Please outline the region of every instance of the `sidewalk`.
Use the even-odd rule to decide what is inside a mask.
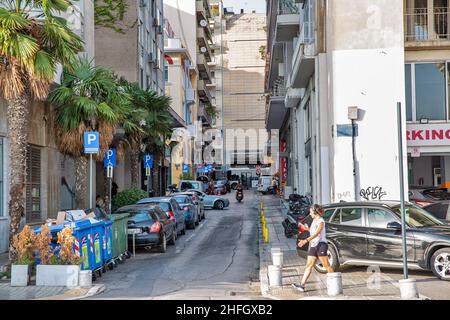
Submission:
[[[269,297],[275,299],[289,300],[296,299],[334,299],[385,300],[400,299],[400,291],[395,280],[381,273],[375,274],[369,271],[363,272],[346,272],[346,269],[341,270],[343,282],[343,296],[337,297],[328,297],[326,283],[327,279],[326,274],[319,274],[314,270],[307,284],[307,291],[303,293],[297,291],[291,287],[291,283],[300,283],[305,266],[305,259],[297,255],[295,238],[286,238],[282,224],[287,212],[280,199],[272,195],[261,196],[263,200],[266,223],[269,233],[269,243],[264,243],[260,235],[260,270],[261,292],[263,296]],[[273,247],[279,247],[283,252],[282,286],[277,288],[269,288],[267,270],[268,265],[272,264],[270,249]],[[262,234],[260,222],[260,233]]]

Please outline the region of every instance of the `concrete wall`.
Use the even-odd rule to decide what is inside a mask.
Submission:
[[[327,21],[327,49],[329,57],[329,71],[332,94],[330,102],[334,111],[332,125],[351,123],[347,118],[347,107],[356,105],[362,110],[363,115],[358,124],[359,135],[356,139],[356,155],[359,166],[356,193],[356,198],[359,199],[359,190],[371,187],[382,187],[386,194],[382,199],[399,199],[399,187],[396,110],[396,103],[400,101],[404,107],[404,68],[403,23],[403,4],[401,0],[362,0],[358,1],[346,0],[329,1]],[[347,194],[344,200],[354,199],[355,195],[353,180],[352,141],[351,137],[334,137],[334,158],[333,162],[334,192],[331,200],[338,201],[338,195]],[[403,153],[404,160],[406,164],[406,153]],[[405,169],[405,184],[407,179]]]

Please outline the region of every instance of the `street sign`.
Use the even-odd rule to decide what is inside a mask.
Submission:
[[[147,168],[152,168],[153,166],[153,155],[151,154],[145,154],[144,157],[144,167]]]
[[[99,137],[99,133],[97,132],[84,132],[84,153],[88,154],[97,153],[99,152],[100,146]]]
[[[183,173],[188,173],[189,171],[189,165],[187,164],[183,164],[183,170],[182,168],[183,172],[182,170]]]
[[[113,149],[109,149],[105,154],[104,161],[104,166],[105,168],[110,167],[116,167],[116,154],[117,156],[116,150],[115,148],[111,148]]]

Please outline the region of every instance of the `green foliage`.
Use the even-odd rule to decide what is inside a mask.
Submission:
[[[207,115],[209,115],[212,119],[216,119],[217,115],[218,115],[218,111],[217,111],[216,107],[212,106],[211,104],[207,104],[205,107],[205,111]]]
[[[190,172],[186,173],[182,173],[180,176],[180,180],[195,180],[194,174]]]
[[[264,60],[266,59],[266,47],[267,46],[264,45],[260,46],[259,50],[260,56],[261,54],[261,59]]]
[[[124,16],[128,7],[124,0],[94,0],[94,17],[96,26],[101,26],[112,29],[119,33],[125,33],[124,27],[134,27],[135,23],[131,26],[127,26],[123,25]]]
[[[121,207],[134,204],[138,201],[144,198],[148,197],[148,196],[147,192],[146,192],[141,189],[135,188],[131,188],[133,189],[128,189],[121,192],[120,192],[112,198],[112,204],[111,204],[113,212],[120,208]]]

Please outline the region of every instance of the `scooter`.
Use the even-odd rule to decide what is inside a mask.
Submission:
[[[243,196],[243,191],[242,189],[238,189],[236,192],[236,199],[239,203],[240,202],[243,200],[244,194]]]

